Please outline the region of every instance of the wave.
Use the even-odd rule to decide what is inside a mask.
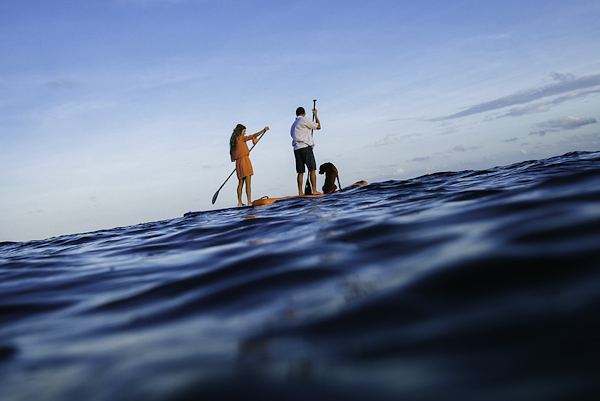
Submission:
[[[324,197],[281,201],[265,207],[217,211],[144,224],[28,242],[0,243],[0,396],[3,400],[84,398],[90,400],[124,399],[186,400],[198,397],[260,399],[395,399],[528,400],[595,399],[600,393],[596,378],[596,319],[600,298],[600,201],[600,152],[573,152],[562,156],[487,169],[437,173],[402,181],[387,181]]]

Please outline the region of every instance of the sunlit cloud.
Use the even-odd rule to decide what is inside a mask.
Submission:
[[[504,33],[492,35],[483,36],[481,37],[482,39],[491,40],[502,40],[511,39],[512,37],[512,33],[508,32],[506,33]]]
[[[553,73],[552,77],[558,82],[544,86],[521,91],[510,95],[469,107],[462,111],[448,116],[431,119],[430,121],[438,121],[449,120],[501,109],[507,107],[521,104],[525,104],[542,98],[564,94],[569,92],[581,90],[594,87],[600,85],[600,74],[589,75],[579,78],[572,76],[574,75]],[[539,105],[531,108],[527,114],[540,111]],[[563,102],[578,97],[566,97],[558,102]],[[597,93],[600,89],[595,89],[589,93]]]
[[[558,132],[566,130],[571,130],[576,129],[582,126],[593,124],[597,123],[596,119],[592,118],[582,118],[570,116],[567,117],[559,118],[536,124],[536,126],[539,128],[529,133],[529,135],[536,135],[543,136],[551,132]]]
[[[58,104],[46,110],[45,117],[56,121],[56,119],[72,119],[80,117],[86,117],[103,110],[114,110],[122,104],[115,101],[109,101],[95,100],[93,101],[75,101],[66,103]]]
[[[79,81],[72,79],[58,79],[47,82],[46,86],[51,89],[55,90],[66,89],[71,89],[78,88],[80,85]]]
[[[460,152],[465,152],[478,149],[478,147],[465,147],[463,144],[456,146],[453,149],[453,151]]]
[[[547,111],[559,104],[594,94],[600,93],[600,88],[594,89],[581,91],[558,97],[551,101],[537,103],[530,105],[511,109],[506,113],[496,118],[509,117],[519,117],[525,115],[539,113]]]
[[[453,134],[459,131],[457,127],[449,127],[440,132],[439,133],[440,136],[444,136]]]
[[[414,133],[412,134],[390,134],[386,135],[383,139],[378,141],[374,144],[369,147],[385,146],[404,141],[405,140],[414,140],[418,138],[423,136],[423,134]]]

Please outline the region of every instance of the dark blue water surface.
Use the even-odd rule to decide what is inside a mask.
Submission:
[[[280,201],[269,206],[197,214],[165,221],[29,242],[0,244],[0,400],[14,400],[190,400],[194,399],[293,400],[600,400],[600,152],[574,152],[562,156],[479,171],[437,173],[405,181],[388,181],[320,198]]]

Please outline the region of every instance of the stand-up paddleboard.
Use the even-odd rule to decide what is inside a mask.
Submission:
[[[269,205],[277,201],[284,200],[303,198],[307,198],[320,197],[327,194],[317,194],[315,195],[311,195],[293,196],[274,198],[264,198],[258,199],[252,202],[252,206],[256,207],[257,206],[262,206]],[[364,181],[359,181],[336,192],[340,192],[348,190],[362,187],[368,185],[368,182]]]
[[[199,214],[218,212],[227,211],[231,211],[235,210],[249,208],[253,206],[251,205],[244,205],[242,206],[229,207],[227,208],[213,209],[201,211],[190,211],[184,214],[183,217],[187,217]]]
[[[311,198],[322,197],[328,194],[319,194],[317,195],[313,195],[293,196],[273,198],[263,198],[253,201],[251,205],[247,205],[231,207],[227,208],[216,209],[201,211],[189,211],[182,216],[187,217],[200,214],[217,212],[238,210],[253,207],[269,205],[277,201],[283,200],[303,198]],[[363,187],[369,184],[365,181],[359,181],[340,190],[335,192],[340,192],[348,190]]]
[[[285,200],[303,198],[320,197],[326,195],[324,194],[317,194],[313,195],[291,196],[286,197],[272,198],[264,198],[258,199],[252,202],[252,206],[256,207],[257,206],[263,206],[268,205],[280,200]]]

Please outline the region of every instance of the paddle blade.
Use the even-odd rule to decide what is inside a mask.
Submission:
[[[304,190],[304,194],[307,195],[312,195],[312,188],[309,179],[307,178]]]
[[[221,189],[217,190],[212,199],[212,204],[215,204],[217,198],[220,190]]]

